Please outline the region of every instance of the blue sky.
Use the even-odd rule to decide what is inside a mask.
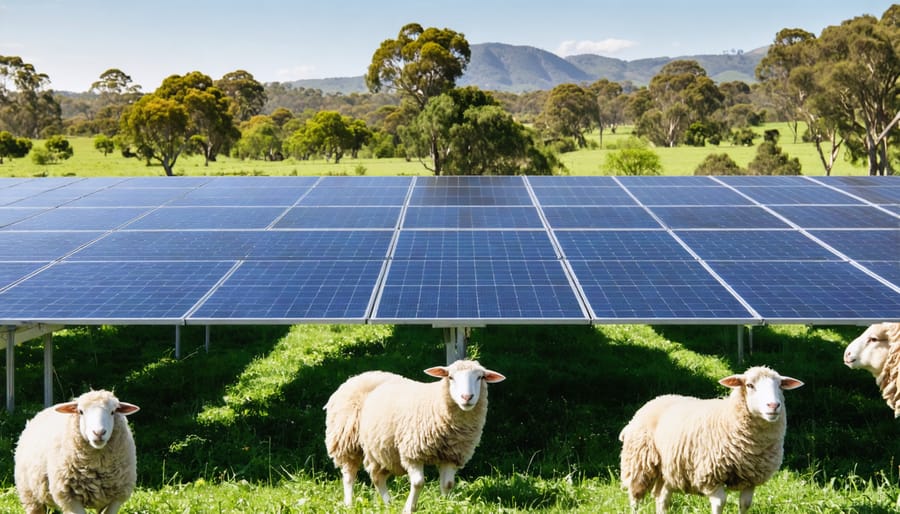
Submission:
[[[452,0],[434,3],[427,0],[148,0],[0,0],[0,55],[18,55],[51,78],[51,89],[85,92],[104,70],[115,67],[130,75],[146,93],[155,90],[166,76],[198,70],[216,79],[239,68],[250,72],[261,82],[364,75],[374,51],[384,39],[393,39],[406,22],[451,29],[464,34],[470,44],[493,42],[533,46],[559,54],[593,53],[628,60],[650,57],[721,53],[736,50],[748,51],[769,44],[781,28],[801,28],[819,36],[823,28],[864,13],[879,16],[891,5],[891,1],[851,0],[662,1],[550,0]]]

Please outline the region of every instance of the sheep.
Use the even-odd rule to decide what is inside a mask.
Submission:
[[[503,381],[506,376],[481,366],[477,361],[459,360],[448,366],[429,367],[424,373],[442,380],[430,383],[421,383],[395,374],[379,371],[367,372],[348,379],[331,396],[326,405],[326,444],[329,455],[341,471],[346,505],[352,505],[352,490],[359,467],[363,464],[384,503],[391,502],[386,480],[392,475],[409,474],[410,493],[403,509],[404,513],[414,512],[424,481],[424,465],[436,465],[439,470],[441,492],[446,495],[453,487],[456,472],[469,461],[479,443],[487,412],[487,384]]]
[[[118,400],[111,391],[91,390],[74,400],[44,409],[27,422],[16,446],[14,474],[16,488],[26,514],[44,514],[47,508],[60,509],[66,514],[84,514],[87,507],[105,514],[115,514],[132,493],[136,482],[136,453],[134,441],[125,416],[138,412],[138,406]]]
[[[621,432],[621,477],[624,488],[628,490],[632,511],[636,512],[640,501],[652,487],[658,514],[666,513],[673,492],[705,495],[709,498],[712,514],[721,514],[726,500],[726,490],[740,490],[740,513],[745,514],[750,507],[755,487],[767,481],[781,465],[786,424],[783,390],[796,389],[804,384],[800,380],[780,375],[769,367],[759,366],[750,368],[743,373],[725,377],[718,382],[733,389],[727,398],[703,399],[671,394],[658,397],[643,405]]]
[[[844,353],[844,364],[852,369],[863,369],[868,371],[873,375],[887,405],[893,410],[895,418],[900,417],[900,323],[892,322],[884,322],[871,325],[859,336],[850,343]]]

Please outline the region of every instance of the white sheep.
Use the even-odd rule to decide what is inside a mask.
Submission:
[[[455,473],[469,461],[479,443],[487,412],[487,384],[503,381],[505,376],[481,366],[477,361],[459,360],[448,366],[438,366],[424,370],[427,375],[442,378],[439,382],[421,383],[390,373],[378,371],[368,372],[350,378],[333,393],[326,405],[326,444],[329,455],[342,473],[345,504],[352,505],[352,488],[359,468],[362,463],[386,505],[390,500],[386,480],[392,475],[409,474],[411,489],[403,512],[414,512],[424,481],[424,465],[438,466],[442,494],[447,494],[454,485]]]
[[[783,440],[786,428],[786,415],[782,390],[799,388],[804,383],[791,377],[784,377],[768,367],[752,367],[744,373],[723,378],[718,383],[733,389],[727,398],[703,399],[678,395],[666,395],[655,398],[640,408],[618,437],[623,444],[621,454],[621,480],[629,493],[632,511],[636,512],[640,501],[651,488],[656,500],[656,513],[665,513],[669,506],[672,492],[680,492],[705,495],[709,498],[713,514],[721,513],[726,500],[726,490],[740,490],[740,513],[746,513],[751,504],[755,487],[767,481],[781,465],[783,454]]]
[[[900,417],[900,323],[892,322],[885,322],[871,325],[858,337],[849,344],[844,353],[844,362],[850,369],[865,369],[873,375],[885,401],[894,412],[895,417]]]
[[[138,411],[140,407],[118,400],[111,391],[91,391],[83,394],[74,401],[59,404],[42,410],[27,423],[18,441],[15,453],[15,483],[22,504],[27,514],[45,514],[47,508],[56,508],[67,514],[84,514],[86,508],[96,509],[103,514],[115,514],[132,493],[136,482],[136,453],[133,438],[125,416]]]

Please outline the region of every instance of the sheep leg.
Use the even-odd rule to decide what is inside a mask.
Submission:
[[[344,500],[344,505],[352,505],[353,495],[353,488],[359,467],[359,463],[346,463],[341,466]]]
[[[754,487],[749,487],[749,488],[742,490],[740,494],[740,501],[739,505],[741,514],[745,514],[748,512],[751,505],[754,493]]]
[[[64,514],[87,514],[87,513],[83,505],[79,502],[75,501],[59,505]]]
[[[424,485],[425,478],[424,475],[424,465],[421,463],[409,463],[406,469],[409,477],[410,485],[410,493],[402,513],[407,514],[415,511],[418,498]]]
[[[107,506],[100,510],[100,514],[117,514],[123,502],[116,501],[109,504]]]
[[[656,485],[654,493],[656,508],[656,514],[665,514],[670,506],[672,490],[670,489],[660,480]]]
[[[440,486],[442,494],[448,494],[455,484],[455,474],[457,469],[453,464],[447,463],[443,463],[439,465]]]
[[[726,500],[727,493],[724,486],[720,486],[708,495],[711,507],[711,514],[722,514]],[[746,511],[741,507],[741,512],[742,514]],[[741,497],[743,500],[743,491]]]
[[[370,472],[371,479],[373,484],[376,488],[383,501],[386,505],[390,503],[390,494],[388,490],[387,483],[390,473],[386,470],[381,470],[377,472]]]

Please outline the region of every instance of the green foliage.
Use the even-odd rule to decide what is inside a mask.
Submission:
[[[43,166],[55,163],[51,152],[45,148],[38,147],[31,150],[31,159],[33,163],[39,166]]]
[[[104,134],[98,134],[94,139],[94,148],[99,151],[105,156],[106,156],[113,152],[115,148],[115,143],[113,139],[108,136]]]
[[[769,141],[765,141],[757,148],[757,156],[748,164],[748,173],[756,175],[801,175],[801,166],[797,158],[791,158],[787,155],[773,142]]]
[[[27,155],[32,150],[32,141],[26,138],[14,137],[9,131],[0,131],[0,164],[3,164],[3,158],[21,158]]]
[[[51,158],[51,162],[57,162],[71,158],[74,152],[69,140],[59,135],[51,137],[45,141],[45,147],[49,153]]]
[[[568,83],[554,87],[550,92],[538,120],[539,125],[545,127],[545,131],[552,137],[573,137],[579,148],[587,147],[585,133],[595,126],[599,125],[599,114],[596,96],[590,91],[575,84]]]
[[[638,138],[632,137],[620,144],[619,149],[607,154],[603,169],[609,174],[632,175],[658,175],[662,173],[662,165],[658,155],[648,148],[646,144]]]
[[[694,175],[742,175],[747,173],[728,155],[729,154],[709,154],[699,166],[694,170]]]
[[[737,130],[732,131],[731,136],[731,140],[734,145],[751,146],[754,144],[754,140],[758,135],[753,130],[748,127],[744,127]]]

